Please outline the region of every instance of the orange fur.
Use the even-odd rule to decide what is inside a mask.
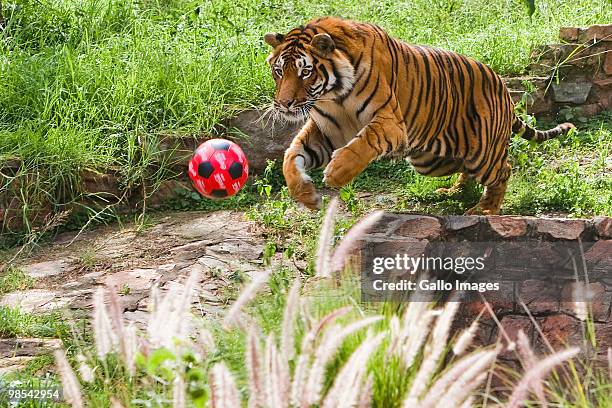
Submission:
[[[268,58],[276,84],[275,105],[289,120],[308,119],[285,154],[283,170],[291,195],[310,208],[319,208],[320,198],[306,171],[313,168],[324,167],[324,182],[331,187],[341,187],[358,175],[374,160],[384,156],[405,156],[420,174],[435,176],[444,176],[462,172],[456,191],[469,179],[475,179],[486,187],[478,205],[470,213],[495,214],[499,212],[511,171],[507,161],[509,139],[513,132],[531,140],[542,141],[568,131],[574,125],[564,124],[545,132],[529,128],[515,116],[513,103],[501,78],[488,67],[472,59],[449,51],[407,44],[392,38],[377,26],[329,17],[315,20],[286,34],[267,34],[264,40],[274,48]]]

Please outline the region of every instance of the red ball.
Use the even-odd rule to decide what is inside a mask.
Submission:
[[[241,148],[235,143],[224,139],[212,139],[206,141],[198,147],[189,163],[189,175],[197,191],[205,197],[213,199],[220,199],[230,197],[236,194],[244,185],[248,177],[248,163],[245,155]]]

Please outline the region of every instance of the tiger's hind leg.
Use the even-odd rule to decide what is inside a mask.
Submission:
[[[490,184],[485,184],[484,192],[478,204],[466,212],[466,215],[474,215],[478,214],[487,215],[495,215],[499,213],[505,194],[507,187],[508,180],[511,174],[511,167],[505,160],[504,162],[496,173],[496,176]],[[475,177],[478,181],[483,182],[479,177]]]
[[[461,192],[467,183],[470,179],[469,175],[465,172],[461,172],[456,182],[449,188],[438,188],[435,193],[443,195],[453,195]]]

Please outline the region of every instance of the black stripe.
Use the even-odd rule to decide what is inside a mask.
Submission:
[[[376,84],[373,90],[360,107],[357,111],[357,115],[359,116],[365,109],[367,107],[374,96],[378,89],[380,80],[380,76],[377,76]]]
[[[340,125],[336,119],[333,116],[326,112],[322,110],[318,107],[316,105],[313,107],[316,112],[329,121],[333,123],[336,128],[341,129]]]

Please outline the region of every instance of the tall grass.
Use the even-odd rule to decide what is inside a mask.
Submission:
[[[5,27],[0,33],[0,166],[5,162],[19,163],[17,171],[1,169],[0,199],[5,208],[14,197],[13,207],[34,211],[63,208],[84,194],[80,177],[83,169],[118,168],[125,189],[173,176],[167,173],[153,175],[148,172],[151,163],[162,166],[156,146],[159,135],[179,133],[199,137],[237,109],[260,103],[269,97],[273,85],[263,60],[268,51],[262,40],[263,33],[274,30],[284,31],[318,15],[336,15],[379,23],[394,35],[411,42],[440,46],[473,56],[489,64],[502,74],[519,74],[528,62],[528,52],[534,45],[554,41],[559,27],[565,25],[585,25],[612,21],[612,13],[607,0],[538,0],[536,13],[529,18],[520,0],[491,2],[483,0],[450,0],[395,2],[334,0],[323,4],[300,1],[266,0],[212,1],[208,2],[171,0],[23,0],[18,2],[2,2]]]
[[[279,286],[280,272],[266,273],[243,289],[239,297],[227,312],[222,327],[214,323],[204,324],[190,315],[192,297],[198,286],[197,272],[193,273],[184,285],[175,285],[163,296],[154,288],[151,297],[151,315],[144,331],[124,323],[117,294],[100,288],[95,297],[92,324],[96,346],[76,345],[70,349],[69,362],[63,352],[56,352],[56,361],[67,401],[74,406],[105,406],[111,400],[116,408],[148,401],[154,406],[234,408],[240,406],[275,408],[294,407],[400,407],[435,408],[485,406],[505,407],[542,406],[584,407],[607,406],[612,401],[605,370],[595,369],[587,380],[576,375],[576,364],[569,361],[577,356],[580,348],[574,347],[537,357],[524,334],[519,333],[516,348],[524,368],[511,382],[506,393],[490,393],[485,384],[500,373],[495,361],[503,349],[511,350],[510,344],[476,348],[469,339],[471,328],[455,338],[451,332],[452,323],[459,306],[458,302],[450,301],[441,307],[428,302],[411,302],[401,311],[390,311],[386,306],[364,307],[351,296],[352,285],[338,287],[327,270],[317,269],[317,276],[304,283],[298,276],[286,291],[287,283]],[[320,256],[331,253],[331,246],[322,230]],[[343,239],[356,239],[368,224],[359,224]],[[317,259],[318,268],[331,268],[324,260]],[[355,284],[355,274],[342,279]],[[326,218],[333,219],[333,207]],[[585,397],[577,400],[575,392]]]

